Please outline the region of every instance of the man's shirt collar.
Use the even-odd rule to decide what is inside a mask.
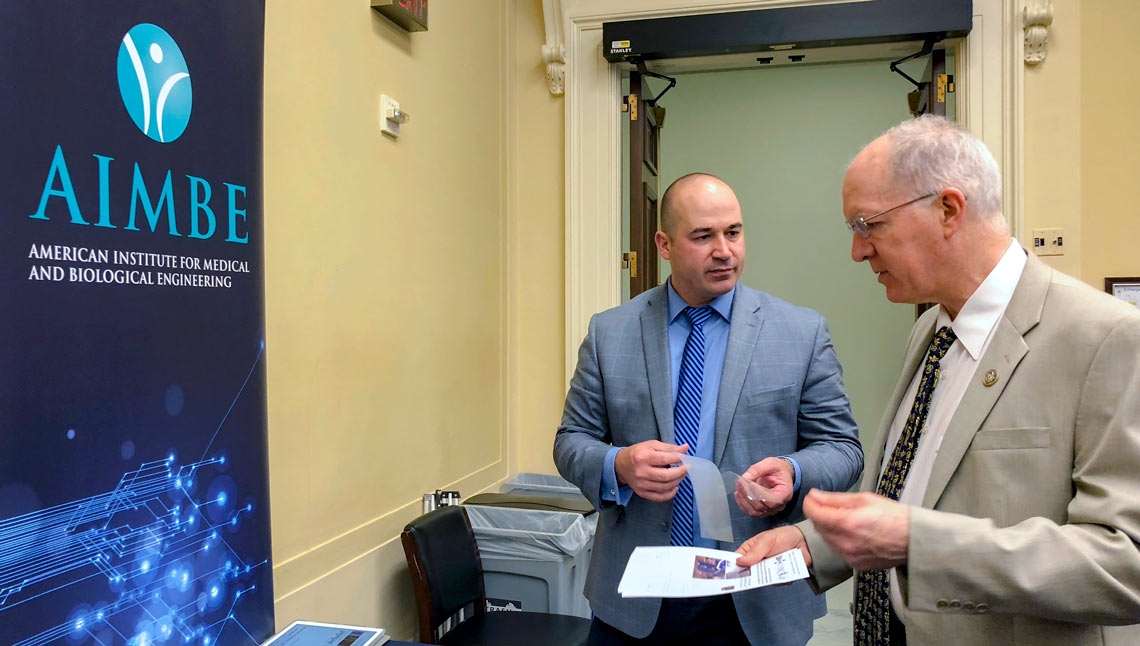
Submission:
[[[730,322],[733,299],[735,293],[736,285],[732,289],[712,300],[708,305],[726,321]],[[671,325],[688,305],[676,292],[672,286],[671,279],[667,281],[668,305],[668,320]]]
[[[1026,254],[1016,239],[1011,239],[1010,245],[995,267],[967,301],[952,323],[948,314],[941,306],[935,330],[949,324],[972,358],[978,360],[986,341],[1010,302],[1027,260]]]

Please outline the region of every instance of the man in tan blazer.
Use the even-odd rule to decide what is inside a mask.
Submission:
[[[1140,644],[1140,388],[1140,311],[1045,265],[1013,241],[1001,213],[1000,171],[983,144],[962,128],[938,117],[923,117],[898,125],[867,146],[852,162],[843,185],[843,215],[853,233],[852,259],[868,262],[892,302],[937,304],[914,324],[899,382],[887,406],[877,439],[868,445],[862,493],[809,492],[803,506],[807,521],[758,534],[741,547],[741,565],[798,546],[810,562],[814,589],[824,591],[856,573],[854,625],[855,645]]]

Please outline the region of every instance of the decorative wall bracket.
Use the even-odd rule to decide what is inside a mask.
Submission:
[[[1048,28],[1051,24],[1053,17],[1053,5],[1049,2],[1031,2],[1023,8],[1024,49],[1025,64],[1035,65],[1044,61],[1047,53],[1048,37]]]
[[[564,95],[565,69],[565,54],[562,0],[543,0],[543,7],[546,36],[546,42],[542,48],[543,59],[546,64],[546,76],[549,90],[553,96],[560,96]]]

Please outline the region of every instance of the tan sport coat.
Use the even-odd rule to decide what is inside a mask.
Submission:
[[[1011,300],[946,432],[921,507],[911,507],[908,565],[897,569],[905,607],[900,613],[910,645],[1140,645],[1139,627],[1140,605],[1140,310],[1054,270],[1031,255]],[[884,415],[876,440],[868,445],[862,490],[874,491],[891,422],[934,333],[937,309],[924,313],[912,331],[902,373]],[[825,590],[852,575],[850,569],[805,521],[801,523],[813,560],[813,586]],[[986,387],[985,374],[994,370],[997,382]]]

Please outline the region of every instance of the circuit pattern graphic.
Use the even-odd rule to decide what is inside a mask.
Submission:
[[[165,458],[142,463],[137,470],[126,472],[110,491],[0,521],[0,625],[20,626],[22,606],[47,599],[60,605],[60,622],[50,628],[32,627],[19,634],[14,646],[46,646],[50,644],[82,644],[142,646],[190,644],[214,646],[261,643],[235,616],[243,597],[255,591],[261,570],[269,567],[268,558],[249,562],[232,543],[247,519],[260,512],[249,495],[239,504],[235,483],[229,476],[225,450],[182,464],[173,450]],[[102,599],[75,605],[68,612],[65,599]],[[224,417],[206,449],[207,454],[225,423]],[[253,368],[234,401],[240,397],[253,373]]]

